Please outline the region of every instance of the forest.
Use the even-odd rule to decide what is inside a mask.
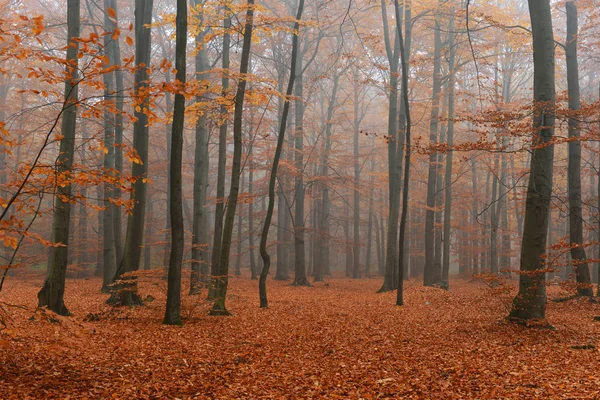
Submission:
[[[600,77],[594,66],[600,59],[600,1],[589,0],[0,0],[0,398],[77,398],[208,399],[301,398],[596,399],[600,397]]]

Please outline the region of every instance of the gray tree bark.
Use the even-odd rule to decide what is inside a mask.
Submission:
[[[46,306],[54,312],[60,315],[71,315],[64,303],[64,293],[69,249],[69,239],[72,185],[68,182],[56,188],[52,229],[52,240],[57,243],[62,243],[61,247],[52,247],[50,262],[44,284],[38,294],[38,307]],[[80,0],[67,0],[67,24],[68,46],[66,54],[66,70],[67,78],[65,82],[62,115],[60,149],[57,161],[57,172],[60,179],[71,171],[73,164],[76,128],[78,95],[78,56],[79,47],[77,39],[80,35]]]
[[[566,1],[566,8],[567,21],[566,58],[569,104],[569,108],[573,113],[568,122],[568,135],[570,140],[568,144],[568,187],[569,219],[570,223],[569,236],[571,248],[571,256],[577,284],[578,295],[583,296],[593,297],[592,283],[585,250],[583,246],[583,226],[581,180],[581,150],[579,117],[575,114],[581,109],[578,61],[577,57],[578,33],[578,17],[576,1]]]
[[[234,151],[232,163],[231,182],[230,192],[228,198],[221,245],[221,253],[219,259],[215,291],[215,300],[210,315],[229,315],[225,305],[228,283],[229,263],[230,251],[239,191],[241,168],[242,148],[243,112],[245,93],[247,82],[245,76],[248,72],[252,39],[254,8],[254,0],[248,0],[241,58],[240,63],[240,77],[235,97],[234,119],[233,123],[234,145]]]
[[[527,193],[521,253],[519,281],[519,293],[515,297],[509,317],[518,321],[525,321],[535,319],[545,320],[546,302],[545,261],[548,221],[548,213],[552,192],[553,161],[554,149],[551,142],[554,132],[555,78],[555,57],[551,10],[549,0],[528,0],[532,29],[534,56],[534,92],[535,110],[533,128],[533,143],[534,147],[531,159],[531,167]]]
[[[137,293],[137,281],[131,277],[121,278],[123,274],[130,273],[138,270],[140,265],[145,217],[147,185],[148,161],[148,119],[147,110],[150,106],[148,97],[143,94],[147,91],[149,75],[146,66],[150,65],[152,11],[153,7],[153,0],[136,0],[135,7],[135,32],[136,42],[135,59],[137,66],[134,79],[134,86],[136,93],[142,94],[136,109],[134,115],[136,119],[134,123],[133,134],[133,147],[136,151],[139,159],[132,163],[132,176],[136,179],[132,186],[131,200],[134,202],[128,220],[126,238],[123,258],[120,263],[114,280],[120,279],[125,282],[117,286],[108,302],[112,304],[129,306],[142,304],[141,298]]]

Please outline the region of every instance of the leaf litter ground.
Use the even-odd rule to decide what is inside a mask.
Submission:
[[[490,289],[480,282],[453,281],[451,292],[423,287],[412,281],[406,285],[406,306],[395,307],[395,293],[376,294],[380,280],[351,280],[338,278],[310,287],[293,287],[283,282],[269,281],[270,309],[258,309],[256,281],[232,277],[228,302],[232,317],[208,317],[209,303],[202,297],[183,296],[184,327],[162,326],[166,284],[161,281],[143,281],[139,290],[148,300],[145,307],[113,309],[103,304],[107,297],[99,293],[99,279],[67,281],[66,303],[75,316],[64,318],[35,308],[36,294],[42,281],[14,279],[8,282],[0,298],[7,326],[0,334],[0,398],[151,398],[335,398],[362,399],[385,398],[491,399],[506,398],[559,398],[600,399],[600,323],[593,319],[600,314],[600,305],[585,301],[549,302],[548,317],[555,330],[530,329],[503,321],[513,291]],[[559,288],[550,287],[550,298],[564,294]]]

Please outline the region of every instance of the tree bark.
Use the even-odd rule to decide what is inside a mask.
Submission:
[[[300,21],[302,17],[304,6],[304,0],[299,0],[299,3],[294,26],[292,41],[291,70],[285,99],[280,120],[279,132],[269,180],[268,204],[264,224],[261,232],[260,243],[260,252],[263,262],[263,267],[259,279],[259,292],[260,308],[268,308],[268,300],[266,286],[266,281],[270,267],[270,256],[267,251],[267,243],[269,230],[274,209],[275,195],[275,186],[277,178],[277,174],[280,158],[282,154],[288,115],[290,106],[290,98],[293,93],[296,75],[298,46],[299,38]]]
[[[206,203],[208,184],[209,159],[207,117],[206,113],[202,113],[197,119],[195,129],[194,174],[193,201],[192,242],[192,253],[191,272],[190,295],[199,294],[203,286],[207,283],[208,273],[208,249],[204,248],[208,241],[208,217],[206,207]],[[204,41],[205,31],[201,31],[195,38],[196,48],[195,66],[196,72],[196,79],[201,80],[206,79],[205,72],[210,69],[207,51]],[[196,103],[203,104],[209,100],[200,95],[196,97]],[[193,0],[196,7],[201,6],[205,0]]]
[[[583,226],[581,180],[581,150],[579,117],[577,115],[581,107],[579,80],[579,72],[577,55],[578,33],[578,15],[575,1],[566,1],[567,24],[566,57],[569,104],[569,109],[572,113],[568,121],[568,135],[570,140],[568,144],[568,193],[570,229],[569,234],[573,267],[577,283],[577,293],[581,296],[593,297],[593,289],[585,250],[583,246]]]
[[[221,253],[219,259],[215,291],[215,299],[210,315],[229,315],[225,305],[228,283],[229,263],[230,251],[239,191],[242,153],[243,109],[249,64],[253,25],[254,5],[254,0],[248,0],[241,58],[240,63],[240,78],[235,97],[234,120],[233,124],[234,144],[234,151],[232,163],[231,185],[227,203],[227,209],[224,221],[223,234],[221,245]]]
[[[448,151],[446,155],[445,175],[444,184],[445,192],[443,239],[442,285],[445,289],[449,289],[449,282],[451,231],[452,191],[452,179],[454,128],[455,106],[455,61],[456,57],[455,24],[454,9],[450,9],[449,38],[449,49],[448,72],[449,77],[448,88],[448,109],[447,140]]]
[[[114,189],[112,179],[114,175],[115,163],[115,117],[114,90],[115,86],[114,77],[114,72],[105,72],[103,75],[103,81],[105,86],[104,95],[105,108],[104,109],[104,142],[105,152],[103,166],[105,176],[105,180],[103,184],[103,219],[103,232],[104,272],[103,277],[102,292],[106,293],[111,290],[111,286],[115,277],[117,261],[115,249],[115,220],[114,215],[115,207],[111,201],[114,196]],[[114,64],[114,41],[111,35],[104,35],[104,47],[108,61],[105,65],[105,68],[110,69]],[[104,28],[106,32],[112,32],[117,28],[108,13],[108,9],[114,9],[111,0],[104,0],[105,11],[104,16]]]
[[[441,275],[441,271],[437,271],[435,267],[435,232],[434,223],[435,219],[437,176],[437,153],[433,150],[429,156],[429,166],[427,186],[427,193],[425,217],[425,253],[424,286],[432,286],[440,284]],[[441,82],[441,78],[440,74],[441,66],[441,32],[437,15],[436,13],[434,33],[434,55],[432,101],[429,130],[431,144],[437,143]]]
[[[71,315],[64,303],[64,293],[69,249],[69,239],[72,187],[67,175],[71,171],[73,164],[76,128],[78,95],[78,57],[79,45],[77,40],[80,35],[80,0],[67,0],[67,22],[68,46],[66,54],[66,70],[67,78],[65,82],[62,115],[60,148],[57,163],[57,175],[59,179],[66,179],[68,180],[56,188],[52,229],[52,240],[62,245],[58,247],[52,247],[50,263],[44,284],[38,294],[38,307],[46,306],[54,312],[60,315]]]
[[[227,108],[224,103],[220,108],[222,122],[219,129],[218,160],[217,185],[217,201],[215,209],[214,236],[213,241],[211,263],[211,281],[208,295],[209,299],[214,299],[216,287],[218,283],[218,272],[221,268],[219,265],[222,245],[223,231],[223,219],[225,208],[225,185],[227,141],[227,132],[228,128],[227,119]],[[223,71],[222,84],[223,96],[227,95],[229,87],[229,76],[231,36],[229,31],[231,27],[231,17],[227,16],[224,20],[224,30],[223,43],[222,66]]]
[[[532,29],[534,56],[534,101],[535,110],[533,124],[533,151],[531,159],[531,167],[527,192],[521,255],[519,281],[519,292],[515,298],[509,317],[518,321],[525,321],[535,319],[545,319],[546,299],[545,273],[546,271],[545,258],[548,222],[548,213],[552,192],[552,184],[554,149],[551,142],[554,132],[555,78],[555,59],[551,9],[549,0],[528,0]]]
[[[388,22],[386,3],[382,0],[381,4],[385,47],[390,70],[388,121],[388,163],[389,211],[387,233],[384,282],[378,293],[396,290],[397,270],[397,261],[398,251],[397,247],[398,237],[398,226],[400,194],[400,177],[398,176],[397,157],[399,143],[398,132],[398,70],[400,55],[400,45],[398,35],[402,20],[396,20],[395,40],[392,48]]]
[[[152,11],[153,7],[153,0],[136,0],[135,7],[135,31],[136,41],[135,60],[137,64],[134,80],[134,87],[138,97],[134,114],[135,119],[133,131],[133,147],[137,153],[139,160],[132,161],[132,175],[135,179],[132,188],[131,200],[134,202],[128,218],[126,238],[123,258],[120,263],[114,280],[120,279],[124,282],[115,288],[111,297],[108,301],[109,304],[133,306],[142,304],[141,298],[137,293],[137,283],[134,277],[129,276],[121,278],[123,274],[134,272],[139,269],[143,239],[146,203],[148,164],[148,109],[150,105],[147,93],[149,75],[147,66],[150,65]]]
[[[184,234],[182,178],[183,148],[183,139],[185,116],[185,98],[183,94],[185,87],[186,80],[187,8],[187,0],[177,0],[176,29],[176,52],[175,56],[176,68],[176,86],[178,90],[175,95],[171,137],[172,141],[169,174],[170,172],[170,202],[169,213],[171,217],[171,246],[168,275],[168,286],[165,316],[163,323],[169,325],[181,325],[181,274],[185,239]]]

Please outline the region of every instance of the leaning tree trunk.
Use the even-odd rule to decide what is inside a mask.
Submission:
[[[304,5],[304,0],[299,0],[299,3],[294,26],[292,42],[292,49],[290,75],[281,117],[280,122],[278,138],[269,180],[268,203],[264,224],[261,232],[260,243],[260,252],[263,262],[263,267],[259,279],[259,290],[260,308],[268,308],[268,301],[266,287],[266,280],[269,272],[270,264],[270,256],[267,251],[267,239],[273,213],[275,198],[275,187],[277,176],[277,172],[285,138],[285,134],[290,104],[290,98],[293,92],[296,75],[296,71],[297,65],[296,60],[298,51],[299,31],[300,27],[299,23],[302,16]]]
[[[576,278],[578,295],[593,297],[593,292],[590,274],[585,250],[583,246],[583,224],[581,190],[581,157],[580,126],[578,114],[581,106],[580,99],[579,76],[577,54],[578,17],[576,3],[569,0],[566,4],[567,24],[566,57],[569,104],[569,109],[572,113],[568,122],[568,134],[569,138],[568,147],[568,187],[569,219],[570,223],[569,230],[572,263]]]
[[[133,205],[128,218],[127,230],[123,258],[120,262],[115,278],[123,280],[121,284],[116,286],[108,303],[118,305],[142,305],[141,297],[137,293],[137,283],[134,277],[129,276],[121,277],[125,274],[132,273],[139,269],[142,250],[146,203],[148,164],[148,141],[149,135],[147,110],[151,106],[147,95],[149,75],[147,66],[150,65],[151,37],[151,28],[153,0],[136,0],[135,17],[135,30],[136,42],[135,59],[137,66],[134,79],[134,86],[138,98],[135,103],[135,120],[133,130],[133,147],[139,158],[132,162],[132,176],[135,180],[132,186],[131,198]]]
[[[531,20],[534,56],[534,103],[535,111],[533,121],[533,149],[527,194],[521,252],[519,283],[519,292],[514,300],[509,317],[518,321],[525,321],[535,319],[545,319],[546,301],[547,303],[545,282],[546,264],[545,254],[547,241],[548,213],[552,192],[553,161],[554,149],[551,142],[554,132],[555,79],[554,54],[554,43],[550,0],[529,0],[529,8]]]
[[[210,313],[214,315],[229,315],[225,305],[228,283],[229,263],[230,251],[239,191],[241,168],[242,149],[243,111],[245,92],[247,81],[246,76],[248,72],[253,25],[254,0],[248,0],[241,58],[240,63],[240,79],[236,90],[233,127],[234,141],[234,151],[232,163],[231,185],[227,203],[227,209],[224,222],[222,239],[216,279],[214,303]]]
[[[79,45],[77,39],[80,34],[80,0],[67,0],[68,45],[66,55],[66,70],[67,78],[65,82],[61,132],[62,136],[57,164],[57,177],[61,180],[66,180],[57,186],[54,207],[52,231],[52,240],[62,246],[51,248],[51,256],[46,279],[43,286],[38,294],[38,307],[46,306],[52,311],[60,315],[71,315],[64,303],[64,293],[69,249],[69,240],[71,205],[70,200],[72,188],[68,175],[72,169],[74,154],[78,96],[78,59]]]

